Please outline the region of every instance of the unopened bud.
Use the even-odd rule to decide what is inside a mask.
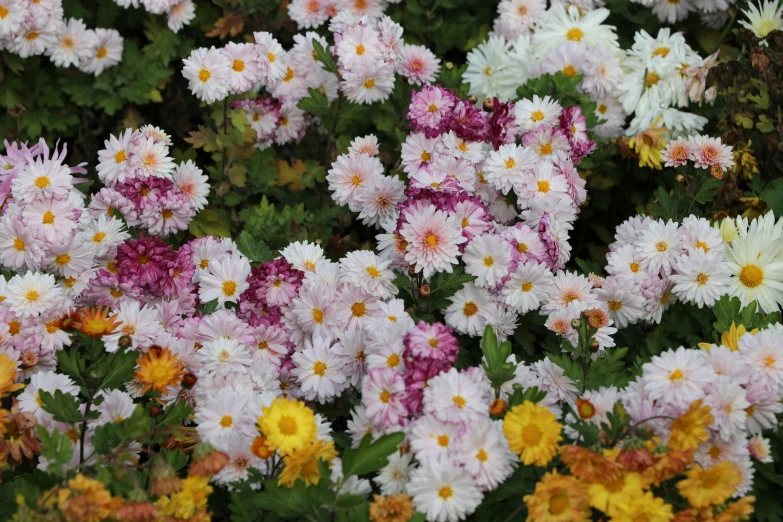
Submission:
[[[453,69],[454,65],[451,61],[445,63],[445,67],[448,71],[449,70]]]
[[[132,340],[129,335],[124,335],[118,340],[118,344],[119,348],[126,349],[132,347]]]
[[[502,415],[505,413],[507,405],[503,399],[498,398],[491,404],[490,409],[490,414],[498,416]]]
[[[162,414],[162,409],[160,406],[156,405],[152,405],[150,408],[150,413],[154,416],[156,417]]]
[[[494,103],[492,98],[485,98],[483,102],[483,107],[485,111],[492,112],[494,109]]]
[[[469,96],[467,101],[474,105],[478,102],[478,100],[476,96]]]
[[[574,329],[578,329],[581,328],[582,323],[581,320],[582,319],[576,318],[571,321],[571,325]]]
[[[675,179],[677,183],[683,183],[685,180],[685,176],[681,174],[678,174]]]
[[[590,344],[589,346],[590,350],[595,351],[597,351],[598,350],[600,346],[598,342],[598,341],[593,340]]]
[[[198,380],[198,378],[192,373],[187,373],[183,378],[182,383],[183,387],[187,388],[191,388],[195,385]]]
[[[411,277],[415,277],[416,275],[416,269],[415,265],[409,265],[408,270],[408,275]]]
[[[431,292],[431,288],[430,285],[425,283],[419,289],[419,293],[422,297],[426,297],[430,296]]]

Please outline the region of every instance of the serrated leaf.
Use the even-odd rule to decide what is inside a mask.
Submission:
[[[679,205],[679,199],[670,197],[667,191],[662,187],[658,187],[654,194],[655,201],[650,205],[650,209],[652,216],[661,218],[665,221],[676,218],[677,216]]]
[[[331,106],[325,93],[313,88],[309,88],[308,91],[311,96],[301,99],[297,105],[297,107],[304,111],[321,115],[331,112]]]
[[[731,328],[731,324],[736,321],[740,314],[741,307],[741,301],[736,297],[730,297],[727,293],[714,303],[712,310],[717,320],[714,324],[715,329],[719,332],[726,332]]]
[[[115,389],[119,388],[132,379],[139,354],[135,351],[129,351],[127,352],[116,352],[106,359],[106,364],[107,368],[101,383],[98,389]]]
[[[237,242],[240,252],[253,262],[264,262],[274,260],[274,255],[264,241],[256,240],[246,231],[242,231]]]
[[[431,310],[440,310],[445,308],[451,303],[450,298],[467,283],[476,279],[474,276],[464,273],[460,267],[450,273],[446,272],[438,272],[432,279],[430,283],[431,291],[430,296],[425,300],[427,307]]]
[[[73,443],[68,436],[55,429],[50,432],[43,425],[37,425],[36,430],[37,434],[42,446],[40,455],[48,460],[48,465],[45,471],[52,474],[60,476],[64,476],[63,465],[69,462],[73,455],[74,447]]]
[[[710,176],[703,183],[692,197],[699,203],[704,204],[709,202],[713,199],[719,188],[723,186],[724,182],[715,178]]]
[[[352,475],[357,475],[359,476],[379,470],[388,464],[388,457],[397,450],[399,445],[404,441],[405,437],[404,433],[397,432],[386,435],[380,437],[373,442],[371,434],[367,434],[361,441],[359,447],[355,450],[350,448],[346,449],[342,457],[342,464],[343,476],[346,478]]]
[[[59,389],[51,393],[43,390],[39,390],[38,395],[41,401],[43,410],[53,415],[54,419],[61,422],[72,423],[70,424],[81,422],[84,418],[79,410],[80,402],[77,398],[70,394],[65,394]]]
[[[319,62],[321,62],[326,70],[335,74],[339,76],[338,68],[335,62],[331,53],[326,50],[317,39],[313,39],[312,42],[315,54]]]

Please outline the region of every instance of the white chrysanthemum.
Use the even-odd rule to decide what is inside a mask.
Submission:
[[[533,364],[533,368],[540,380],[540,388],[561,402],[566,402],[573,405],[576,399],[577,389],[572,380],[565,375],[565,371],[546,356],[544,359]]]
[[[360,288],[372,296],[382,299],[390,298],[397,293],[397,289],[392,282],[395,274],[389,269],[391,262],[382,260],[371,251],[362,251],[348,252],[345,257],[340,261],[341,281],[345,284]]]
[[[381,223],[390,219],[396,220],[399,214],[398,204],[406,199],[405,192],[405,183],[396,176],[379,176],[371,178],[368,183],[364,184],[356,196],[356,202],[359,209],[359,218],[364,224],[379,227]]]
[[[472,282],[468,282],[450,298],[451,303],[444,312],[446,323],[459,332],[472,336],[481,335],[487,323],[486,314],[489,310],[493,300],[491,296],[487,290],[478,287]]]
[[[94,31],[95,37],[91,50],[92,52],[88,59],[80,60],[79,65],[80,70],[87,73],[92,73],[96,76],[100,75],[104,70],[117,64],[122,60],[123,48],[123,39],[117,30],[111,29],[96,28]]]
[[[0,19],[0,38],[5,37],[9,37],[18,31],[24,21],[26,13],[26,4],[25,0],[0,0],[0,9],[2,9],[4,14]]]
[[[504,285],[501,291],[505,304],[518,313],[523,314],[538,308],[543,300],[547,300],[552,288],[553,280],[553,275],[545,265],[535,262],[519,263],[516,270]]]
[[[424,390],[424,396],[423,401],[425,414],[432,415],[444,422],[466,424],[486,418],[489,410],[489,402],[485,400],[486,396],[481,388],[465,374],[459,372],[455,367],[446,372],[442,372],[428,381],[428,385]]]
[[[169,149],[166,145],[153,138],[142,137],[139,142],[138,147],[135,151],[133,164],[140,178],[150,177],[151,176],[171,180],[171,174],[175,166],[171,157],[168,156]]]
[[[291,371],[300,384],[300,392],[305,400],[316,400],[321,403],[325,403],[339,395],[349,382],[344,372],[345,360],[330,350],[330,342],[314,335],[312,343],[305,341],[304,348],[299,352],[293,354],[292,359],[295,366]]]
[[[247,258],[237,253],[225,257],[221,259],[210,261],[208,269],[200,276],[199,295],[200,300],[205,303],[216,300],[221,308],[227,302],[237,302],[240,296],[249,286],[247,280],[251,269]]]
[[[407,243],[405,259],[408,263],[415,266],[417,273],[422,271],[424,278],[429,278],[433,273],[441,271],[452,272],[452,265],[457,264],[458,246],[468,240],[462,235],[462,229],[456,219],[443,210],[438,210],[432,203],[410,211],[406,215],[407,220],[403,225],[400,232],[402,237]]]
[[[96,35],[94,31],[89,31],[82,20],[70,18],[57,35],[57,41],[47,49],[47,54],[55,65],[59,67],[68,67],[72,65],[78,65],[83,61],[89,59],[93,51],[95,44]]]
[[[100,162],[96,168],[98,175],[104,185],[111,187],[118,183],[124,182],[127,178],[135,176],[135,166],[131,163],[132,155],[136,152],[136,147],[132,142],[134,135],[133,129],[127,129],[117,137],[110,135],[109,139],[104,141],[104,148],[98,152],[98,160]]]
[[[626,276],[613,276],[604,280],[600,288],[596,289],[594,292],[599,301],[605,303],[607,309],[610,317],[619,328],[624,328],[628,325],[636,322],[644,316],[644,299],[640,294],[637,288],[632,280]]]
[[[175,33],[176,33],[191,22],[195,17],[195,5],[192,0],[179,0],[169,9],[167,17],[167,24],[169,29]]]
[[[695,303],[700,309],[704,306],[710,307],[723,295],[727,292],[730,276],[727,264],[719,254],[706,254],[700,250],[694,250],[689,255],[681,256],[675,263],[675,273],[669,277],[674,284],[672,291],[678,298],[686,302]]]
[[[96,425],[100,425],[120,422],[131,417],[136,407],[132,397],[127,393],[117,389],[108,391],[102,390],[97,394],[103,397],[103,402],[96,408],[100,413],[100,417],[94,421]]]
[[[562,109],[558,102],[553,100],[547,95],[542,98],[535,94],[532,100],[527,98],[517,101],[514,106],[515,114],[515,123],[521,133],[531,130],[538,129],[540,125],[551,126],[557,125]]]
[[[704,397],[704,387],[716,378],[714,371],[706,362],[704,351],[681,348],[674,350],[669,350],[654,357],[643,366],[643,376],[644,388],[651,400],[658,400],[678,408],[686,408],[694,401]]]
[[[518,459],[510,450],[502,429],[502,421],[492,421],[487,419],[482,422],[476,423],[462,439],[458,451],[457,459],[471,475],[479,487],[486,491],[493,490],[513,473],[515,465]]]
[[[542,314],[550,314],[555,311],[564,308],[572,302],[577,302],[582,309],[586,309],[593,308],[597,303],[596,297],[592,292],[592,284],[587,277],[581,275],[574,272],[561,271],[557,273],[552,282],[553,287],[541,310]]]
[[[425,514],[428,520],[436,522],[457,522],[475,511],[484,496],[470,475],[464,470],[447,461],[440,461],[425,464],[411,472],[411,481],[407,488],[408,494],[412,496],[414,505],[417,511]]]
[[[62,292],[55,282],[54,276],[36,272],[27,272],[23,275],[14,275],[8,282],[6,290],[7,296],[3,304],[8,307],[9,311],[22,317],[36,316],[56,305],[56,301]]]
[[[571,202],[569,194],[569,184],[567,178],[554,168],[553,164],[549,161],[544,160],[536,163],[532,170],[525,172],[520,183],[515,185],[515,192],[522,197],[520,204],[523,208],[539,206],[550,204],[560,199],[566,199]]]
[[[293,242],[280,251],[280,255],[284,257],[295,269],[305,272],[311,272],[315,271],[317,266],[324,260],[324,250],[317,244],[305,241],[303,242]]]
[[[250,397],[242,393],[229,389],[218,389],[214,394],[210,394],[205,400],[199,401],[195,410],[195,417],[196,429],[200,439],[215,446],[220,446],[233,435],[237,434],[253,438],[255,430],[255,423],[257,416],[248,402]]]
[[[463,260],[465,264],[465,271],[469,274],[476,276],[475,282],[477,286],[485,288],[492,288],[498,285],[508,273],[511,257],[507,243],[495,235],[487,234],[474,237],[467,245],[463,254]]]
[[[229,65],[227,79],[229,91],[232,93],[242,93],[250,90],[252,86],[259,82],[261,78],[261,73],[257,58],[255,44],[229,42],[220,51],[226,59]]]
[[[777,1],[769,0],[765,0],[757,6],[751,2],[748,3],[748,8],[742,11],[747,20],[740,20],[739,24],[752,31],[757,38],[764,38],[773,31],[780,30],[783,25],[783,6],[779,6]]]
[[[726,251],[728,266],[732,276],[729,285],[729,294],[739,298],[744,307],[750,302],[755,300],[765,313],[772,313],[779,310],[783,300],[783,241],[775,237],[771,231],[761,227],[752,227],[748,234],[742,234],[730,244]]]
[[[409,452],[402,454],[398,451],[389,456],[387,465],[382,468],[372,480],[380,488],[382,495],[394,495],[403,493],[410,479],[410,474],[414,467],[412,464],[413,454]]]
[[[538,157],[532,149],[513,144],[502,144],[499,149],[491,152],[484,164],[484,175],[487,181],[505,194],[517,186],[522,186],[523,172],[532,169],[538,161]]]
[[[730,440],[738,436],[744,435],[746,424],[747,414],[746,409],[752,405],[747,401],[745,389],[730,377],[724,376],[719,376],[707,387],[704,403],[710,406],[713,419],[710,429],[715,430],[721,440]]]
[[[43,160],[39,157],[35,162],[29,162],[21,173],[16,176],[11,183],[12,193],[17,200],[28,203],[36,199],[45,199],[53,196],[65,198],[73,188],[73,178],[69,167],[56,160]]]
[[[633,244],[624,244],[613,250],[607,254],[607,262],[606,271],[611,275],[626,278],[630,280],[635,284],[640,283],[649,277],[648,272],[642,268],[640,256],[636,254],[636,250]]]
[[[754,335],[743,335],[739,340],[738,344],[740,353],[748,366],[749,374],[749,381],[755,385],[776,392],[779,396],[783,390],[783,336],[783,329],[779,324],[775,327],[769,328]]]
[[[524,58],[523,53],[513,53],[515,42],[507,42],[502,36],[491,36],[468,53],[467,58],[467,68],[463,76],[463,82],[471,85],[468,93],[482,100],[486,98],[496,96],[503,102],[516,96],[516,88],[525,82],[528,77],[528,63],[518,58]],[[523,44],[522,47],[526,50],[528,46]],[[524,36],[519,39],[524,40]]]
[[[250,350],[248,346],[240,343],[237,339],[229,339],[224,337],[220,337],[213,340],[203,342],[203,347],[197,351],[196,358],[200,364],[199,372],[205,374],[212,373],[222,376],[226,376],[234,374],[246,374],[252,362]]]
[[[208,202],[207,198],[210,188],[208,176],[204,175],[202,170],[190,159],[176,166],[172,175],[172,181],[174,186],[185,194],[191,206],[196,210],[200,210],[206,207]]]
[[[152,345],[154,340],[161,334],[163,330],[159,321],[157,311],[152,307],[148,305],[141,306],[137,300],[121,301],[118,307],[114,309],[112,316],[116,316],[116,320],[120,327],[116,332],[103,338],[106,352],[116,352],[119,348],[119,339],[127,335],[131,341],[130,346],[126,349],[133,349],[142,350]]]
[[[674,262],[682,252],[679,224],[671,220],[665,223],[661,219],[649,223],[648,228],[639,236],[634,253],[639,256],[642,267],[650,273],[667,275],[671,273]]]
[[[374,179],[383,175],[383,166],[378,158],[364,154],[344,154],[337,157],[326,177],[329,189],[335,202],[340,205],[348,205],[352,213],[360,210],[358,195],[361,189]]]
[[[355,69],[344,71],[340,86],[348,100],[354,103],[369,104],[387,99],[393,90],[394,84],[394,66],[383,61],[364,61],[357,64]]]
[[[223,54],[213,46],[209,49],[203,48],[195,49],[184,61],[183,75],[188,81],[191,92],[200,99],[209,104],[224,99],[228,94],[229,85],[228,80],[230,64]]]
[[[543,56],[550,50],[565,42],[572,42],[585,47],[618,47],[617,38],[614,26],[602,25],[610,14],[609,9],[599,8],[581,13],[578,7],[571,4],[556,3],[550,7],[546,16],[536,28],[533,44],[535,53],[539,56]]]
[[[285,320],[290,324],[289,331],[293,325],[300,327],[303,333],[325,338],[336,338],[345,325],[340,323],[338,310],[333,291],[329,291],[324,285],[314,284],[309,287],[301,287],[298,296],[294,299],[285,315]],[[297,337],[296,332],[291,332]]]

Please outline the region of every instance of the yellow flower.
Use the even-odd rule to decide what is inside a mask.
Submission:
[[[687,478],[677,483],[677,488],[682,496],[687,499],[692,506],[698,509],[721,504],[727,500],[736,490],[741,481],[741,477],[736,465],[728,460],[707,469],[702,469],[699,465],[695,465],[685,473]]]
[[[607,513],[620,502],[634,496],[641,495],[644,487],[641,475],[637,473],[627,473],[615,481],[608,483],[597,483],[591,484],[588,488],[588,492],[590,499],[590,506]]]
[[[720,222],[719,231],[722,238],[723,242],[728,244],[738,237],[739,237],[739,232],[735,222],[733,218],[727,217]]]
[[[9,359],[7,355],[3,354],[0,354],[0,398],[4,397],[10,393],[12,393],[24,387],[23,383],[14,384],[17,373],[15,363]]]
[[[743,324],[736,326],[734,322],[732,322],[730,329],[722,334],[721,339],[721,343],[733,351],[739,351],[738,343],[739,339],[748,332]],[[755,335],[760,330],[755,329],[750,332],[750,334]]]
[[[99,338],[114,333],[119,327],[121,323],[118,323],[116,315],[109,317],[110,310],[108,306],[85,308],[74,314],[74,318],[73,327],[80,330],[83,333],[94,338]]]
[[[692,403],[688,411],[673,421],[668,443],[669,448],[675,450],[685,450],[697,448],[700,444],[708,439],[708,434],[706,429],[714,420],[712,415],[710,406],[703,406],[701,400],[697,400]]]
[[[636,522],[640,521],[651,522],[668,522],[674,518],[671,505],[667,504],[661,498],[655,497],[651,492],[644,492],[643,494],[630,497],[620,502],[612,510],[610,514],[611,518],[611,522]]]
[[[661,158],[661,153],[667,143],[664,137],[669,131],[664,128],[652,127],[631,139],[628,144],[637,153],[639,160],[639,166],[643,167],[646,166],[660,170],[662,169]]]
[[[505,417],[503,423],[503,430],[512,451],[520,455],[520,460],[526,465],[544,466],[554,458],[558,450],[558,444],[562,439],[561,435],[562,425],[556,421],[556,417],[546,408],[526,400],[523,404],[515,406]]]
[[[415,512],[412,506],[412,500],[410,496],[405,494],[393,495],[386,497],[378,495],[374,495],[374,499],[369,508],[369,519],[373,522],[407,522],[414,516]]]
[[[79,473],[75,478],[68,481],[68,488],[60,489],[58,493],[57,505],[67,522],[98,522],[107,518],[115,504],[110,493],[105,488],[103,484],[96,480],[87,478]]]
[[[719,514],[714,517],[714,522],[739,522],[749,520],[754,511],[753,504],[755,501],[755,497],[749,496],[740,499],[732,503],[728,504],[726,508]]]
[[[207,499],[214,489],[208,484],[211,477],[191,476],[181,481],[182,487],[180,491],[170,496],[163,496],[154,504],[161,509],[161,515],[168,515],[175,518],[187,520],[194,517],[205,510],[207,506]]]
[[[298,449],[303,448],[314,441],[316,437],[316,427],[314,413],[301,402],[295,399],[282,397],[274,400],[269,407],[263,407],[263,414],[258,420],[259,429],[266,438],[265,444],[270,449],[277,450],[280,455],[285,456]]]
[[[142,394],[151,389],[159,391],[166,397],[168,386],[177,384],[181,381],[185,374],[182,363],[175,354],[171,353],[168,348],[158,349],[151,348],[145,356],[139,358],[138,362],[139,367],[136,371],[135,378],[143,384],[142,390]]]
[[[588,504],[588,497],[585,484],[573,476],[561,476],[555,471],[546,474],[536,485],[534,493],[523,498],[528,508],[528,522],[577,522],[590,520],[590,512]]]
[[[325,442],[321,440],[316,441],[302,448],[295,450],[284,458],[284,468],[280,474],[278,484],[287,487],[293,487],[297,479],[302,479],[307,486],[315,484],[320,480],[319,460],[323,460],[331,463],[337,455],[333,442]]]

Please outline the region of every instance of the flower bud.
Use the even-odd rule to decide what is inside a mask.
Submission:
[[[160,406],[156,405],[152,405],[150,408],[150,413],[154,416],[156,417],[162,414],[162,409]]]
[[[408,270],[408,275],[411,277],[415,277],[416,275],[416,269],[415,265],[409,265]]]
[[[126,350],[132,347],[132,340],[129,335],[123,335],[118,341],[118,347]]]
[[[451,61],[445,63],[445,67],[448,71],[449,70],[453,69],[454,65]]]
[[[589,346],[590,350],[595,351],[597,351],[598,350],[600,346],[598,342],[599,341],[593,340],[590,344]]]
[[[428,297],[431,293],[431,289],[430,285],[425,283],[419,289],[419,294],[423,297]]]
[[[195,385],[198,380],[198,378],[192,373],[187,373],[183,378],[182,383],[183,387],[187,388],[191,388]]]
[[[578,329],[581,328],[582,323],[581,320],[582,319],[576,318],[571,321],[571,325],[574,329]]]
[[[469,96],[468,98],[468,102],[474,105],[478,102],[478,100],[476,96]]]
[[[503,399],[498,398],[490,405],[490,414],[493,415],[499,416],[504,414],[506,410],[507,404]]]
[[[483,109],[488,112],[492,112],[494,109],[494,103],[493,99],[488,97],[484,99],[483,104]]]

